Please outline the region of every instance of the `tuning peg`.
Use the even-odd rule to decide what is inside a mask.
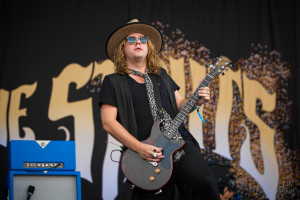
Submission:
[[[214,66],[212,64],[208,67],[213,68]]]

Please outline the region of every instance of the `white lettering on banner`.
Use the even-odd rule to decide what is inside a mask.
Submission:
[[[239,89],[241,95],[242,93],[241,75],[241,71],[239,68],[239,70],[235,72],[228,68],[228,71],[225,76],[219,76],[219,94],[217,110],[216,116],[215,139],[215,144],[216,150],[215,148],[214,152],[223,156],[231,160],[232,160],[230,152],[229,143],[229,126],[230,116],[232,113],[233,90],[232,82],[235,81]]]
[[[250,84],[245,74],[243,74],[244,80],[244,90],[242,90],[242,77],[241,70],[233,71],[229,68],[226,76],[219,76],[220,83],[219,84],[219,95],[216,119],[215,148],[214,152],[231,160],[229,141],[229,122],[232,109],[233,95],[233,88],[232,84],[233,80],[237,84],[240,93],[244,98],[245,103],[244,105],[245,113],[249,118],[251,120],[258,125],[261,137],[261,146],[263,157],[264,169],[270,169],[270,171],[266,172],[262,176],[258,171],[254,164],[251,154],[249,136],[242,146],[241,153],[241,166],[255,179],[256,179],[263,189],[269,199],[275,199],[279,175],[275,152],[274,141],[274,130],[271,129],[255,114],[256,110],[256,98],[260,98],[262,101],[264,106],[263,110],[271,112],[275,109],[276,94],[269,95],[263,87],[263,86],[256,81],[252,81],[252,84]],[[198,118],[194,111],[190,116],[190,130],[199,143],[203,148],[203,132],[196,128],[198,126],[202,126],[202,122]],[[172,78],[181,82],[180,88],[182,88],[186,85],[181,83],[184,76],[184,71],[178,72],[179,66],[183,67],[183,59],[170,59],[170,65]],[[193,60],[190,60],[191,73],[193,82],[193,88],[197,88],[198,84],[195,84],[195,80],[200,80],[199,75],[197,75],[200,65],[195,64]],[[247,97],[250,102],[246,101]]]
[[[171,75],[175,82],[179,85],[181,89],[180,88],[179,92],[182,97],[185,97],[185,79],[184,64],[184,58],[176,59],[175,59],[171,57],[169,59],[170,61]]]
[[[107,75],[113,73],[114,71],[114,65],[111,60],[106,60],[101,63],[95,63],[95,68],[93,74],[92,79],[95,79],[98,75],[102,74],[103,78]]]
[[[93,151],[94,137],[94,126],[93,111],[92,100],[91,98],[84,100],[69,103],[67,102],[69,91],[69,87],[70,83],[76,83],[76,90],[84,87],[90,79],[93,79],[100,74],[103,74],[103,77],[113,72],[113,64],[109,59],[101,63],[94,62],[84,68],[77,64],[71,64],[66,67],[57,78],[53,78],[53,88],[49,108],[49,119],[56,120],[69,116],[74,116],[74,130],[76,145],[76,170],[81,171],[81,177],[86,179],[91,182],[93,182],[91,174],[91,160]],[[64,130],[66,135],[66,140],[69,140],[70,136],[70,131],[66,127],[60,126],[58,130]],[[93,66],[94,64],[94,70],[92,75]]]
[[[112,150],[118,148],[118,147],[110,143],[118,144],[117,145],[121,146],[121,144],[108,134],[107,137],[107,144],[104,157],[102,172],[102,197],[104,200],[107,199],[115,199],[118,194],[118,177],[119,163],[113,162],[110,159],[110,155]],[[114,72],[113,68],[114,64],[109,60],[106,60],[100,64],[98,62],[96,66],[95,65],[94,73],[92,77],[92,79],[93,79],[100,74],[102,74],[103,78],[107,75],[112,73]],[[115,161],[120,161],[120,156],[118,157],[114,157]],[[104,141],[103,143],[100,145],[104,145]],[[100,120],[99,123],[101,123]]]
[[[35,92],[37,86],[37,82],[36,82],[31,85],[26,85],[20,86],[17,88],[11,91],[11,94],[9,108],[8,120],[9,128],[9,139],[12,140],[35,140],[35,135],[32,129],[28,127],[23,127],[23,131],[25,132],[24,137],[20,137],[19,128],[19,118],[27,116],[27,108],[24,108],[20,109],[22,95],[25,95],[26,100],[27,99]]]
[[[114,199],[117,197],[118,193],[118,189],[119,163],[116,163],[120,161],[120,156],[119,152],[118,152],[113,153],[118,155],[112,155],[114,160],[117,162],[112,162],[110,157],[111,153],[114,149],[118,149],[122,150],[117,146],[113,144],[116,144],[122,147],[122,144],[115,140],[112,136],[108,134],[108,141],[105,154],[103,163],[102,178],[102,197],[104,200],[109,199]]]
[[[7,133],[7,110],[9,99],[9,92],[3,89],[0,89],[0,145],[7,147],[8,134]]]
[[[276,97],[276,93],[270,95],[260,83],[254,80],[249,80],[244,73],[242,81],[241,70],[233,71],[229,69],[227,75],[219,78],[219,96],[216,117],[215,149],[214,152],[232,160],[230,153],[230,149],[228,137],[229,131],[229,124],[232,106],[233,96],[233,89],[232,85],[233,81],[237,84],[240,92],[244,98],[244,105],[245,115],[258,127],[260,134],[261,146],[264,168],[264,174],[260,174],[254,164],[250,150],[250,134],[245,124],[240,125],[245,128],[247,133],[247,137],[241,148],[240,166],[258,181],[268,198],[275,199],[279,175],[277,162],[275,153],[274,140],[275,130],[267,126],[256,114],[256,98],[261,100],[264,111],[270,112],[275,109]],[[70,116],[74,117],[74,138],[76,142],[76,162],[77,170],[81,172],[81,177],[93,183],[91,173],[91,162],[94,146],[94,136],[95,132],[93,115],[95,111],[100,112],[99,108],[94,110],[91,97],[86,99],[74,102],[68,102],[68,98],[70,91],[70,84],[75,83],[77,90],[85,86],[91,80],[101,74],[104,76],[113,72],[113,64],[109,59],[101,63],[91,63],[88,67],[83,67],[78,64],[71,64],[65,67],[58,77],[53,78],[53,86],[50,99],[49,108],[49,119],[55,121]],[[33,131],[30,127],[19,127],[19,117],[27,117],[26,108],[20,108],[23,95],[27,100],[33,95],[37,87],[37,83],[30,85],[23,85],[10,92],[0,89],[0,145],[6,147],[8,139],[18,139],[35,140],[35,135]],[[106,199],[117,196],[117,192],[118,182],[117,174],[119,165],[109,160],[110,154],[112,149],[112,145],[107,145],[103,164],[102,197]],[[184,62],[183,58],[177,59],[169,58],[170,62],[171,74],[173,78],[181,88],[180,92],[182,96],[185,96],[185,83]],[[203,135],[202,122],[198,117],[196,111],[190,115],[190,130],[203,148]],[[190,67],[193,84],[193,88],[198,87],[199,80],[206,75],[206,68],[193,60],[190,60]],[[66,134],[66,140],[70,140],[70,131],[63,125],[58,127],[58,130],[63,130]],[[22,128],[25,134],[21,139],[19,131]],[[109,135],[107,140],[112,141],[112,139]],[[203,112],[203,105],[200,111]]]
[[[198,114],[195,110],[195,112],[192,112],[189,116],[189,129],[190,131],[198,142],[201,148],[204,148],[203,137],[203,125],[201,120],[199,120]],[[201,65],[197,62],[191,59],[188,61],[190,62],[190,66],[192,82],[192,88],[197,88],[200,82],[200,80],[204,79],[205,76],[207,71],[205,66]],[[203,113],[204,106],[201,106],[199,110],[199,111],[202,115]],[[176,77],[180,75],[176,73]],[[174,72],[174,70],[172,67],[171,68]]]
[[[93,182],[91,174],[91,160],[93,151],[94,137],[94,128],[93,111],[92,98],[74,102],[68,102],[69,91],[69,87],[71,83],[76,83],[76,89],[79,89],[85,86],[90,79],[92,74],[93,64],[92,62],[89,66],[83,67],[77,64],[70,64],[61,72],[59,76],[53,79],[53,86],[51,95],[50,99],[49,110],[49,119],[54,121],[69,116],[74,116],[74,136],[76,143],[76,170],[81,172],[81,177],[82,177],[91,182]]]
[[[256,113],[256,100],[259,99],[262,101],[262,110],[270,112],[275,109],[276,101],[276,93],[272,94],[267,93],[267,92],[260,83],[254,80],[249,80],[244,72],[243,74],[244,80],[244,108],[246,116],[254,123],[256,124],[259,130],[260,134],[260,138],[261,150],[263,159],[264,173],[262,174],[258,171],[254,163],[250,150],[250,135],[248,129],[245,125],[243,125],[247,132],[247,138],[243,144],[240,152],[241,156],[240,165],[244,169],[255,178],[262,188],[269,199],[275,199],[276,197],[277,185],[278,187],[279,172],[278,165],[276,157],[274,143],[274,139],[275,129],[272,129],[262,121]]]

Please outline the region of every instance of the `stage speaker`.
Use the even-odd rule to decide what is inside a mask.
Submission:
[[[9,200],[27,200],[30,196],[30,200],[81,200],[81,183],[80,172],[74,171],[53,171],[43,172],[21,171],[9,171]]]

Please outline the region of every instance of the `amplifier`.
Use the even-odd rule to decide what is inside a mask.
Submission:
[[[34,171],[9,171],[9,199],[12,200],[30,199],[31,200],[81,200],[81,181],[80,172],[76,171],[48,171],[47,173]]]
[[[75,141],[61,141],[39,140],[11,140],[8,145],[8,169],[11,170],[36,171],[58,170],[75,170],[76,168]]]

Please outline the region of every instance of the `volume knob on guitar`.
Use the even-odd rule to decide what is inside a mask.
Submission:
[[[155,177],[154,176],[150,176],[149,179],[151,182],[155,181]]]
[[[156,168],[155,171],[158,175],[160,173],[160,169],[158,168]]]

